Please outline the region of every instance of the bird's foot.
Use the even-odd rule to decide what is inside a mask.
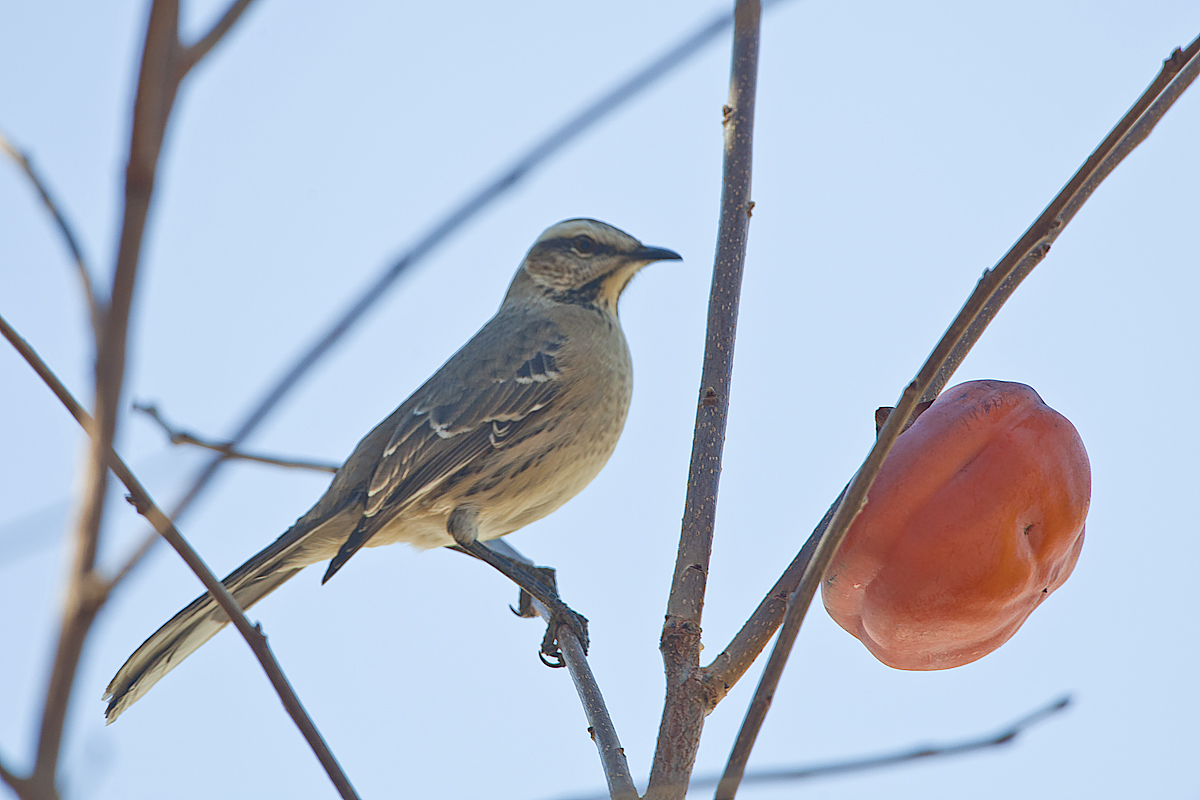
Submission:
[[[546,666],[557,669],[566,665],[559,644],[559,630],[565,625],[577,638],[585,655],[587,653],[589,642],[587,630],[587,619],[559,601],[557,607],[551,608],[551,615],[539,654],[539,657]]]

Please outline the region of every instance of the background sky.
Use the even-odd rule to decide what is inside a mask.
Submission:
[[[751,225],[720,506],[704,623],[709,655],[719,652],[774,581],[870,448],[875,407],[893,403],[979,278],[1020,235],[1158,71],[1162,58],[1200,33],[1196,2],[840,3],[790,0],[764,15]],[[973,664],[941,673],[898,672],[882,665],[816,607],[808,617],[750,768],[815,762],[986,733],[1069,691],[1076,704],[1004,750],[805,784],[742,790],[742,798],[1199,797],[1196,571],[1200,550],[1193,513],[1196,430],[1200,89],[1193,87],[1084,208],[954,377],[1027,382],[1078,427],[1092,458],[1093,497],[1084,550],[1074,575],[1002,649]],[[170,127],[135,300],[127,400],[155,401],[172,421],[211,436],[227,435],[278,373],[376,274],[438,218],[560,121],[726,6],[713,2],[333,3],[259,1],[183,87]],[[564,599],[591,620],[592,661],[639,783],[649,770],[662,702],[661,629],[684,497],[717,218],[730,41],[725,36],[551,160],[404,279],[303,383],[251,441],[258,450],[338,461],[493,313],[523,253],[543,228],[568,216],[597,216],[686,258],[649,267],[626,292],[621,311],[638,378],[622,443],[598,480],[563,509],[508,539],[540,563],[557,566]],[[538,663],[542,624],[512,617],[515,589],[491,570],[452,552],[391,547],[365,552],[323,588],[313,568],[253,609],[293,683],[363,797],[553,798],[594,791],[604,782],[569,676]],[[141,641],[201,590],[181,561],[162,546],[97,619],[78,679],[63,767],[69,796],[82,798],[331,797],[335,794],[238,635],[224,631],[107,729],[99,696],[115,670]],[[147,3],[0,3],[0,128],[30,154],[74,222],[98,273],[112,270],[131,103]],[[19,771],[30,763],[53,640],[81,432],[8,346],[0,351],[0,754]],[[23,176],[0,164],[0,310],[82,398],[90,398],[89,339],[79,290],[60,240]],[[217,573],[224,574],[277,536],[323,492],[327,476],[241,464],[229,466],[181,527]],[[146,419],[124,415],[119,449],[165,506],[203,457],[169,445]],[[697,773],[722,766],[762,665],[758,664],[708,719]],[[119,499],[111,507],[103,563],[117,564],[146,528]],[[203,30],[225,3],[187,6],[188,30]]]

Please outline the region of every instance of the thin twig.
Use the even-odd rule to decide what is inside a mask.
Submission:
[[[229,440],[230,446],[239,447],[301,379],[386,293],[396,281],[450,236],[566,146],[655,82],[672,71],[729,27],[733,15],[722,12],[627,79],[623,80],[576,115],[532,146],[498,177],[475,192],[419,237],[407,251],[380,273],[377,277],[341,315],[333,325],[314,340],[309,347],[271,386],[248,413]],[[223,456],[216,456],[200,469],[172,510],[172,518],[179,519],[206,488],[225,460]],[[130,557],[130,561],[120,571],[123,575],[132,572],[157,541],[157,536],[151,533]]]
[[[65,215],[51,195],[47,186],[34,169],[27,155],[14,147],[4,134],[0,131],[0,146],[19,166],[33,185],[46,207],[53,217],[64,241],[71,253],[84,294],[94,335],[98,341],[100,333],[101,314],[93,288],[90,269],[79,245],[79,241]]]
[[[238,603],[155,503],[133,473],[111,447],[105,455],[105,462],[130,492],[130,501],[137,509],[174,548],[197,576],[249,645],[279,696],[282,703],[345,800],[358,798],[347,777],[289,683],[280,665],[271,652],[260,626],[250,624]],[[89,432],[95,429],[94,421],[28,343],[0,315],[0,332],[18,351],[84,429]],[[106,597],[113,584],[95,586],[98,597]]]
[[[705,717],[714,704],[705,694],[699,663],[702,612],[712,543],[729,400],[738,309],[751,212],[752,144],[761,13],[759,0],[738,0],[736,7],[729,100],[724,109],[724,169],[719,229],[709,306],[707,334],[683,522],[674,575],[660,644],[666,672],[666,697],[647,797],[659,800],[684,797],[696,754]]]
[[[848,773],[856,773],[918,760],[960,755],[1013,743],[1025,732],[1068,708],[1071,703],[1071,695],[1066,695],[1026,715],[994,733],[950,743],[910,748],[892,753],[809,766],[754,770],[745,773],[743,784],[762,784],[792,782]],[[691,778],[690,791],[711,788],[718,785],[720,775],[706,775]],[[607,800],[607,793],[565,798],[560,800]]]
[[[995,733],[953,743],[912,748],[889,754],[798,768],[785,768],[757,770],[747,773],[743,782],[747,784],[759,784],[801,780],[893,766],[900,763],[931,758],[955,756],[1012,743],[1024,732],[1068,708],[1071,702],[1070,696],[1066,695],[1028,714]],[[709,787],[718,784],[719,780],[716,776],[706,777],[693,782],[694,786]]]
[[[918,373],[904,391],[882,429],[872,450],[844,493],[788,605],[779,634],[732,751],[715,799],[733,800],[755,740],[765,718],[795,638],[820,581],[854,518],[865,504],[869,488],[901,430],[935,381],[948,381],[947,363],[954,353],[964,357],[982,333],[991,317],[1039,262],[1088,196],[1124,157],[1146,137],[1163,114],[1200,72],[1200,59],[1193,57],[1200,49],[1200,37],[1183,52],[1177,49],[1165,63],[1163,72],[1175,75],[1174,80],[1156,80],[1005,257],[982,277],[978,285]]]
[[[617,800],[637,800],[639,795],[633,782],[624,751],[598,685],[577,635],[568,625],[562,624],[557,631],[558,641],[564,661],[578,694],[588,722],[590,734],[597,748],[609,788],[609,794],[604,796]],[[487,547],[517,561],[532,565],[532,561],[501,539],[484,542]],[[548,608],[534,598],[530,598],[533,608],[548,623],[551,618]]]
[[[230,459],[248,461],[287,468],[304,469],[334,474],[338,471],[340,465],[323,462],[301,460],[259,455],[238,451],[229,442],[215,442],[201,438],[189,432],[175,428],[164,419],[155,405],[139,404],[134,403],[133,409],[144,414],[154,421],[165,433],[172,444],[186,444],[217,452]]]

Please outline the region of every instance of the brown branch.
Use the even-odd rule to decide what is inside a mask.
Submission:
[[[384,269],[330,327],[314,340],[303,354],[285,370],[248,413],[228,441],[233,448],[240,446],[303,377],[374,306],[399,279],[443,242],[558,152],[682,63],[727,29],[732,21],[732,14],[721,12],[633,75],[622,81],[531,147],[496,178],[478,190],[421,235],[407,251]],[[210,460],[198,473],[172,510],[172,517],[178,520],[207,487],[225,460],[222,455]],[[121,569],[123,573],[131,572],[159,538],[151,533],[133,555],[136,559]]]
[[[743,780],[744,784],[762,784],[791,782],[887,767],[911,761],[956,756],[1013,743],[1026,731],[1068,708],[1072,698],[1067,695],[1028,714],[994,733],[946,744],[921,746],[892,753],[809,766],[756,770],[747,772]],[[692,791],[718,786],[719,775],[692,777],[690,785]],[[607,800],[607,793],[565,798],[560,800]]]
[[[609,788],[608,797],[618,800],[637,800],[639,795],[633,782],[624,751],[603,697],[579,639],[570,626],[562,624],[557,631],[558,640],[565,664],[577,691],[589,725],[589,732],[597,748]],[[532,561],[500,538],[483,543],[487,547],[516,561],[532,565]],[[523,593],[522,598],[528,597],[535,612],[549,623],[551,617],[548,609],[539,601]]]
[[[162,416],[155,405],[138,404],[134,403],[133,409],[144,414],[154,421],[165,433],[172,444],[178,445],[183,444],[195,446],[217,452],[232,460],[242,460],[287,468],[305,469],[334,474],[339,470],[340,465],[322,462],[291,459],[246,453],[235,449],[230,442],[216,442],[198,437],[192,433],[172,427]]]
[[[285,708],[344,798],[354,800],[357,796],[341,768],[289,683],[281,667],[271,652],[260,626],[251,624],[236,601],[179,532],[171,521],[159,508],[119,455],[110,447],[105,454],[105,463],[117,476],[130,492],[129,500],[179,554],[197,576],[249,645],[272,684]],[[30,365],[83,428],[90,432],[96,429],[94,421],[27,342],[0,315],[0,332]],[[104,601],[115,582],[102,582],[93,571],[89,584],[99,605]],[[31,783],[38,784],[36,767]]]
[[[91,272],[72,227],[50,193],[46,185],[34,169],[27,155],[14,147],[4,134],[0,131],[0,146],[19,166],[33,185],[47,209],[53,217],[66,245],[70,251],[83,289],[94,336],[98,341],[100,333],[101,314],[92,285]]]
[[[124,374],[128,319],[157,156],[175,86],[166,80],[176,46],[177,3],[161,0],[151,8],[135,104],[129,163],[126,175],[125,213],[111,294],[96,343],[94,421],[87,430],[91,438],[76,527],[74,551],[57,648],[46,691],[32,784],[47,797],[56,796],[55,783],[65,719],[83,643],[104,598],[93,570],[103,516],[108,474],[105,455],[114,440]]]
[[[1045,256],[1053,242],[1098,185],[1143,139],[1200,71],[1200,37],[1183,52],[1177,49],[1165,63],[1163,72],[1175,78],[1159,76],[1023,236],[996,266],[985,272],[972,295],[903,394],[881,430],[874,447],[844,493],[818,543],[784,615],[779,634],[732,751],[715,797],[719,800],[733,800],[756,736],[765,718],[798,631],[818,585],[854,517],[866,502],[868,490],[895,440],[920,402],[938,381],[944,384],[952,373],[950,362],[952,356],[965,357],[994,315],[1020,283]]]
[[[923,746],[883,755],[797,768],[784,768],[747,772],[743,782],[747,784],[762,784],[794,781],[887,767],[911,761],[931,758],[956,756],[1012,743],[1024,732],[1069,707],[1072,698],[1068,695],[1030,713],[995,733],[948,744]],[[707,777],[693,781],[693,786],[705,788],[719,784],[717,777]]]
[[[25,798],[30,790],[29,781],[17,775],[0,763],[0,781],[12,788],[18,797]]]
[[[77,516],[74,548],[57,647],[46,690],[34,770],[30,780],[33,792],[42,797],[55,797],[57,770],[66,715],[83,646],[92,622],[107,594],[94,568],[108,482],[108,457],[114,441],[124,379],[129,320],[142,245],[165,129],[180,81],[187,72],[188,64],[180,68],[181,47],[178,38],[178,0],[155,0],[151,7],[134,104],[128,164],[126,170],[124,212],[111,292],[102,313],[96,343],[94,418],[87,429],[91,439]]]
[[[714,704],[705,693],[699,663],[701,644],[701,620],[712,542],[727,417],[738,309],[751,210],[752,143],[761,10],[758,0],[739,0],[736,6],[729,101],[724,110],[724,171],[718,239],[709,305],[708,328],[680,543],[660,646],[666,671],[666,697],[647,797],[661,800],[684,797],[698,748],[704,719]]]
[[[185,48],[181,54],[180,61],[180,66],[185,73],[194,67],[200,60],[204,58],[232,27],[253,0],[236,0],[226,11],[224,15],[215,23],[208,33],[191,46]]]

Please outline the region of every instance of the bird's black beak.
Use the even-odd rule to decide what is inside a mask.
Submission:
[[[649,262],[667,260],[682,260],[682,256],[670,249],[653,247],[646,247],[644,246],[630,255],[631,259],[639,261]]]

